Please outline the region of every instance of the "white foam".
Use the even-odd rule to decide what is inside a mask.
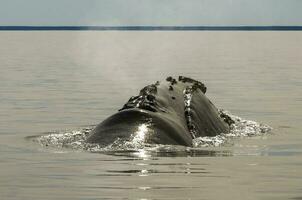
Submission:
[[[126,150],[129,151],[139,151],[143,149],[148,150],[154,151],[169,150],[181,149],[187,152],[188,148],[181,148],[178,146],[174,147],[170,145],[154,145],[146,144],[141,141],[143,134],[139,134],[135,137],[131,137],[127,141],[117,138],[113,143],[106,146],[102,146],[97,144],[90,144],[85,142],[90,132],[95,126],[91,126],[76,130],[68,131],[61,131],[49,133],[36,137],[32,137],[32,140],[36,142],[45,147],[62,148],[67,148],[77,150],[85,150],[93,152],[120,151]],[[193,149],[204,147],[214,147],[221,146],[225,144],[233,138],[244,137],[249,137],[263,135],[269,132],[272,128],[267,125],[263,124],[253,121],[244,119],[237,116],[233,115],[226,111],[220,111],[222,112],[230,117],[235,123],[231,125],[231,129],[229,133],[223,133],[220,135],[213,137],[200,137],[193,139]],[[143,133],[148,128],[147,124],[146,126],[141,127],[137,130]]]
[[[223,133],[214,137],[199,137],[194,139],[193,142],[193,146],[196,147],[203,147],[216,146],[214,147],[220,146],[224,144],[228,141],[233,138],[244,137],[249,137],[263,135],[271,131],[272,129],[270,126],[250,120],[247,120],[231,114],[230,112],[222,110],[219,111],[225,114],[231,118],[235,123],[230,126],[230,132],[228,133]]]

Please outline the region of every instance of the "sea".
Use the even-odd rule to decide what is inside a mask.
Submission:
[[[232,200],[236,199],[253,200],[302,200],[302,32],[298,31],[123,31],[116,30],[101,31],[0,31],[0,200],[51,200],[55,199],[66,200],[128,199],[145,200],[214,200],[219,199]],[[124,103],[146,85],[163,80],[168,76],[176,77],[180,75],[191,77],[204,83],[208,89],[206,95],[219,108],[230,114],[237,122],[231,133],[215,138],[197,138],[195,147],[171,146],[163,145],[143,147],[115,145],[103,148],[96,146],[92,147],[84,144],[85,137],[93,127],[122,107]]]

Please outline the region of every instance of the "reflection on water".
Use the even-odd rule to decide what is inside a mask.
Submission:
[[[74,32],[0,32],[0,199],[10,200],[31,199],[93,200],[98,199],[180,199],[245,199],[250,200],[259,199],[268,200],[301,199],[302,183],[302,140],[300,120],[301,116],[302,34],[298,32],[140,32]],[[88,147],[83,150],[82,142],[93,126],[86,129],[74,130],[89,124],[97,124],[108,116],[116,112],[126,100],[144,86],[156,80],[161,80],[168,76],[188,76],[204,82],[208,89],[207,95],[217,107],[226,109],[241,117],[266,124],[274,128],[272,134],[261,134],[261,126],[257,126],[250,121],[242,122],[231,135],[213,140],[205,138],[196,141],[199,148],[165,147],[134,149],[98,152],[99,148]],[[41,144],[23,139],[28,136],[36,136],[54,130],[59,130],[45,134]],[[243,137],[237,137],[242,131],[247,134]],[[138,132],[143,133],[146,127],[141,127]],[[144,134],[137,134],[138,142]],[[226,143],[222,143],[226,138],[231,139]]]
[[[143,150],[145,149],[134,151],[129,151],[125,150],[121,151],[105,152],[101,152],[108,155],[120,156],[135,157],[143,158],[164,157],[186,157],[190,156],[193,157],[209,157],[213,156],[217,157],[218,156],[231,156],[233,155],[231,151],[212,150],[187,148],[187,150],[181,149],[177,149],[169,150],[169,146],[165,149],[157,150]]]

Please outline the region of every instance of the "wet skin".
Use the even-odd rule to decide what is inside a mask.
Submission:
[[[112,144],[116,139],[127,140],[136,140],[140,142],[154,144],[166,144],[192,146],[192,141],[195,137],[206,136],[215,136],[220,134],[229,132],[229,125],[233,123],[229,117],[220,113],[216,107],[212,103],[205,95],[206,91],[206,87],[201,82],[188,78],[180,76],[177,80],[171,77],[169,77],[164,81],[147,86],[143,88],[138,96],[131,97],[122,109],[102,122],[92,131],[87,139],[87,143],[97,143],[103,145]]]

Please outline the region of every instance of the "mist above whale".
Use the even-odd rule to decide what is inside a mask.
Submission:
[[[149,85],[140,90],[139,95],[131,97],[125,105],[116,113],[106,119],[93,129],[85,142],[92,143],[96,143],[102,145],[107,145],[112,143],[117,139],[128,141],[132,141],[153,144],[162,144],[177,145],[192,146],[192,140],[197,137],[210,136],[215,136],[224,133],[230,132],[230,126],[233,122],[231,118],[219,111],[209,99],[205,95],[207,89],[204,84],[196,80],[187,77],[179,76],[177,80],[171,77],[169,77],[164,81]]]

